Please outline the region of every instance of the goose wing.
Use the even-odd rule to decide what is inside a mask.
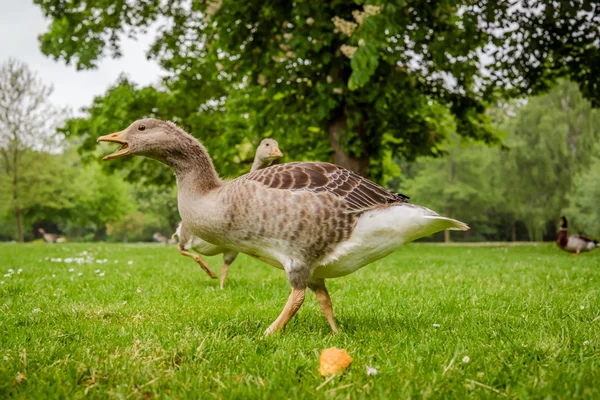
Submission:
[[[316,193],[329,193],[339,198],[343,199],[347,212],[354,213],[359,213],[395,203],[407,203],[409,198],[405,195],[392,192],[373,182],[351,171],[329,163],[319,162],[296,162],[276,165],[244,175],[238,179],[254,181],[259,182],[268,188],[295,191],[306,191]]]

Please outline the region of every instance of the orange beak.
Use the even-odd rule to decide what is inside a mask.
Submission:
[[[105,161],[110,159],[119,158],[130,154],[129,149],[128,143],[125,139],[126,131],[122,131],[103,136],[98,137],[97,142],[112,142],[121,144],[121,146],[114,152],[104,157],[103,160]]]
[[[280,151],[278,147],[274,147],[271,152],[269,156],[271,157],[278,158],[283,157],[284,154]]]

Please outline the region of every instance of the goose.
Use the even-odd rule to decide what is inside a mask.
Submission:
[[[196,260],[195,256],[188,251],[192,249],[198,253],[208,256],[223,254],[223,265],[220,275],[220,288],[223,289],[227,276],[229,267],[237,257],[238,252],[226,248],[222,246],[214,245],[190,233],[189,230],[185,229],[181,221],[176,231],[172,236],[178,243],[178,249],[181,254],[187,257],[191,257]],[[283,157],[283,153],[281,152],[277,141],[273,139],[268,138],[262,140],[257,148],[251,170],[253,171],[267,167],[279,158]]]
[[[155,232],[153,235],[153,240],[155,241],[163,244],[166,245],[168,244],[169,240],[166,236],[163,235],[159,232]]]
[[[330,296],[326,288],[325,279],[344,276],[391,253],[404,244],[446,229],[469,230],[465,223],[439,215],[432,210],[408,202],[408,197],[388,190],[353,172],[327,162],[297,162],[280,164],[257,170],[227,182],[222,181],[217,175],[209,154],[200,142],[173,123],[149,118],[135,121],[127,129],[97,138],[97,142],[110,142],[121,144],[116,151],[105,156],[102,160],[111,160],[130,155],[144,156],[166,164],[174,171],[178,188],[178,208],[184,225],[195,235],[211,243],[244,253],[285,271],[291,287],[291,292],[281,313],[265,331],[265,336],[282,330],[304,302],[306,288],[313,291],[333,332],[338,332]]]
[[[55,234],[49,233],[46,232],[43,228],[39,228],[37,232],[41,233],[45,241],[49,243],[61,243],[65,242],[65,238],[59,236]]]
[[[557,244],[560,249],[578,255],[582,252],[590,251],[598,247],[598,241],[589,238],[583,235],[568,235],[568,221],[563,215],[560,219],[560,229],[557,235]]]

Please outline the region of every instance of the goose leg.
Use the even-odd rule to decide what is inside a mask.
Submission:
[[[285,269],[292,287],[292,291],[282,311],[276,320],[269,326],[265,332],[265,335],[269,335],[273,333],[284,329],[286,325],[289,321],[300,308],[304,301],[305,295],[305,290],[307,286],[309,278],[312,273],[310,268],[292,261],[291,260],[289,265],[284,266]]]
[[[338,333],[340,328],[338,328],[334,318],[331,299],[329,294],[326,288],[325,283],[323,279],[313,281],[309,282],[309,287],[315,294],[320,305],[321,309],[325,316],[331,328],[334,333]]]
[[[237,252],[226,252],[223,257],[224,261],[223,267],[222,267],[220,275],[220,288],[222,289],[224,288],[224,284],[226,280],[229,266],[233,263],[238,254]]]
[[[181,254],[192,259],[197,262],[200,266],[211,278],[215,279],[217,278],[216,274],[212,271],[206,262],[198,255],[194,254],[190,252],[185,248],[187,244],[190,239],[190,233],[185,227],[185,225],[182,225],[179,231],[179,236],[178,249]]]
[[[292,289],[291,293],[286,304],[278,317],[269,327],[265,332],[265,335],[269,335],[273,333],[284,329],[286,325],[293,316],[299,309],[303,303],[305,295],[305,289]]]
[[[220,289],[222,289],[224,288],[224,284],[226,280],[229,266],[231,264],[224,263],[220,274]]]
[[[192,253],[184,249],[180,248],[178,248],[179,252],[183,255],[191,258],[198,263],[203,270],[213,279],[217,279],[217,275],[213,272],[205,261],[198,255]]]

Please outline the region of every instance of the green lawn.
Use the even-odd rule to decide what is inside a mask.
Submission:
[[[283,272],[241,255],[232,266],[225,290],[219,290],[217,280],[210,280],[194,262],[179,255],[174,248],[151,245],[67,244],[57,245],[0,244],[0,398],[248,398],[458,398],[475,397],[542,398],[600,398],[600,251],[573,257],[550,244],[518,247],[445,247],[421,244],[405,246],[402,250],[347,277],[327,281],[342,334],[332,335],[312,292],[285,332],[265,338],[263,332],[281,310],[290,291]],[[347,349],[354,361],[346,373],[327,382],[317,374],[320,350],[334,346]],[[92,263],[64,263],[68,257],[88,257]],[[208,259],[217,272],[221,261],[218,257]],[[378,370],[377,375],[366,375],[367,365]],[[24,374],[27,379],[17,382],[17,374]]]

